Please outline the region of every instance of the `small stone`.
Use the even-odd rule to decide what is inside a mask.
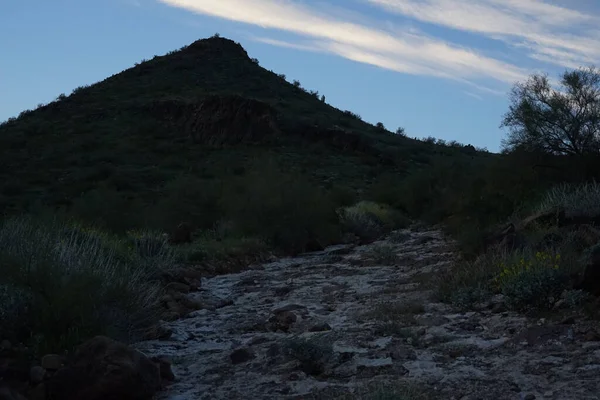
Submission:
[[[41,361],[41,365],[45,370],[49,370],[54,371],[59,370],[62,366],[62,357],[56,354],[48,354],[44,356],[43,356]]]
[[[39,366],[33,366],[30,371],[30,381],[32,385],[36,385],[42,382],[44,379],[46,372],[46,371],[43,367]]]
[[[245,348],[241,348],[232,352],[230,355],[231,362],[234,364],[239,364],[244,363],[254,358],[255,356],[253,352],[249,349]]]
[[[318,323],[309,328],[309,332],[317,332],[328,331],[332,330],[331,326],[327,323],[325,322],[321,322],[323,323]]]

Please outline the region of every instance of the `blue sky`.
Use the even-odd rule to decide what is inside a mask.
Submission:
[[[402,125],[410,136],[452,139],[497,151],[504,133],[498,126],[508,104],[507,92],[515,81],[521,81],[534,72],[546,72],[555,77],[567,68],[600,64],[600,2],[593,0],[550,1],[546,0],[272,0],[6,0],[0,6],[0,120],[4,120],[84,84],[91,84],[132,66],[135,62],[168,52],[217,32],[242,44],[251,56],[259,59],[260,64],[325,95],[327,102],[339,108],[352,110],[371,123],[382,121],[390,130]]]

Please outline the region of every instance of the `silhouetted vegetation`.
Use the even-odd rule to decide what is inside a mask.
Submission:
[[[441,225],[458,241],[464,260],[443,281],[439,289],[440,299],[466,305],[501,291],[516,310],[533,303],[540,307],[552,306],[559,290],[569,290],[567,275],[578,268],[546,269],[549,259],[575,260],[581,250],[572,244],[578,241],[561,231],[561,240],[540,252],[535,241],[553,232],[546,226],[527,232],[526,245],[518,250],[488,250],[485,238],[504,223],[559,206],[596,215],[598,188],[588,183],[599,178],[600,163],[597,157],[598,112],[597,75],[590,69],[563,75],[566,93],[549,91],[547,78],[534,77],[515,86],[511,107],[503,123],[512,128],[504,154],[493,154],[473,146],[434,138],[410,139],[401,127],[393,134],[381,123],[369,125],[356,112],[335,110],[316,90],[306,91],[298,81],[286,82],[285,76],[263,69],[240,45],[217,35],[144,62],[94,85],[81,87],[33,111],[26,111],[0,125],[0,146],[5,150],[0,168],[0,210],[6,217],[0,232],[0,263],[8,266],[0,279],[0,296],[4,296],[2,318],[10,321],[7,335],[47,350],[67,348],[93,334],[102,332],[127,338],[155,318],[153,299],[162,288],[150,277],[176,263],[189,263],[210,273],[233,271],[275,254],[291,254],[323,248],[353,234],[365,243],[418,220]],[[172,234],[183,221],[192,228],[192,242],[174,246],[164,242],[163,233]],[[106,308],[96,308],[84,294],[90,294]],[[52,223],[40,222],[47,213],[55,216]],[[38,336],[25,337],[28,328]],[[377,259],[392,260],[382,252]],[[521,268],[520,260],[534,269]]]

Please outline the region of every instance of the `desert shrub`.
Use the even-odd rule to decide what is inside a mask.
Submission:
[[[437,300],[450,303],[462,308],[469,308],[473,305],[482,301],[492,296],[494,292],[493,280],[501,271],[501,265],[506,256],[504,252],[496,251],[491,251],[480,255],[476,258],[472,260],[465,260],[458,262],[448,271],[440,275],[435,278],[437,289],[436,294]]]
[[[119,249],[93,230],[73,229],[63,222],[42,223],[27,217],[15,217],[5,221],[0,228],[0,263],[2,270],[0,277],[1,297],[10,300],[1,302],[0,314],[14,320],[15,325],[6,325],[3,321],[2,336],[25,342],[38,353],[67,350],[93,335],[104,334],[125,341],[131,340],[156,317],[156,303],[160,287],[147,280],[148,274],[135,263],[123,261],[119,254]],[[26,327],[29,334],[25,336],[13,327]],[[15,313],[15,309],[22,309],[24,313]]]
[[[242,235],[249,237],[259,237],[275,248],[290,253],[302,252],[313,246],[326,246],[338,240],[340,236],[335,206],[326,192],[317,185],[302,176],[281,172],[275,165],[262,165],[253,168],[245,177],[231,180],[225,189],[222,202],[226,215],[235,223]]]
[[[549,190],[540,203],[536,211],[543,212],[559,208],[564,208],[566,216],[583,216],[594,217],[600,215],[600,184],[596,182],[576,185],[572,184],[561,184]]]
[[[540,309],[551,309],[559,299],[562,293],[568,286],[569,282],[568,275],[563,265],[560,253],[546,253],[538,252],[533,255],[529,253],[514,252],[500,266],[502,271],[494,278],[494,282],[500,292],[506,296],[508,305],[517,310]]]
[[[261,238],[239,237],[232,236],[223,238],[216,238],[212,233],[205,233],[192,243],[179,246],[176,251],[178,259],[182,261],[191,263],[217,261],[253,259],[260,259],[271,253],[269,247]]]
[[[170,232],[182,222],[186,222],[195,228],[200,230],[211,229],[222,218],[223,212],[221,205],[222,186],[217,182],[188,175],[182,175],[168,182],[162,190],[162,194],[155,204],[147,208],[146,225],[156,229]]]
[[[98,227],[102,229],[118,233],[123,233],[135,226],[139,226],[141,222],[140,220],[139,205],[106,184],[101,184],[96,187],[86,192],[74,200],[73,203],[69,209],[69,213],[73,218]]]
[[[375,240],[391,230],[405,227],[411,222],[398,211],[386,205],[380,204],[370,201],[361,201],[352,206],[344,207],[338,210],[338,214],[343,228],[347,231],[353,233],[362,239],[367,240]]]
[[[568,289],[571,283],[570,278],[579,267],[575,255],[566,251],[562,255],[560,247],[543,252],[536,252],[531,247],[515,251],[490,251],[479,256],[476,260],[459,263],[450,271],[439,278],[437,295],[440,300],[450,302],[460,307],[467,308],[490,297],[495,293],[501,293],[505,296],[507,305],[512,308],[520,311],[548,309],[552,307],[561,297],[564,290]]]

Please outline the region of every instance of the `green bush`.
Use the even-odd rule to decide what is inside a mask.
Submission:
[[[6,219],[0,228],[0,284],[2,301],[0,314],[9,320],[3,319],[2,336],[12,340],[25,342],[38,353],[67,350],[94,335],[103,334],[125,341],[131,340],[156,318],[159,287],[148,280],[148,272],[132,261],[127,262],[116,240],[112,241],[96,231],[72,226],[56,220],[51,223],[35,221],[27,217]]]
[[[494,279],[495,284],[500,292],[506,296],[508,305],[512,308],[519,310],[540,309],[551,309],[560,298],[562,293],[569,285],[569,276],[559,253],[538,252],[533,255],[530,253],[514,252],[505,261],[500,264],[501,271]]]
[[[362,201],[354,205],[339,209],[338,213],[342,226],[346,231],[350,232],[367,241],[378,239],[383,235],[395,229],[399,229],[408,226],[410,220],[397,211],[388,206],[369,201]]]
[[[496,292],[505,295],[507,307],[521,311],[550,309],[560,299],[563,292],[571,286],[570,277],[581,267],[573,255],[566,246],[562,255],[561,248],[551,249],[543,252],[535,251],[531,248],[510,252],[502,251],[491,251],[483,254],[473,261],[459,263],[450,271],[439,278],[437,295],[440,300],[452,303],[463,308],[469,308],[473,305],[489,298]]]

